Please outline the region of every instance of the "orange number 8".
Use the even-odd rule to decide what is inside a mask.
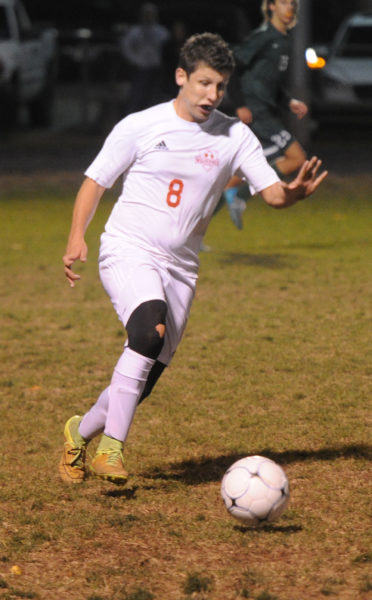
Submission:
[[[176,207],[180,204],[182,191],[183,191],[184,184],[182,180],[178,179],[174,179],[170,182],[167,197],[167,204],[171,207]]]

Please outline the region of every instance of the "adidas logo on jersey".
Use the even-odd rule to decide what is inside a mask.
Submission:
[[[157,150],[168,151],[169,149],[163,139],[162,141],[155,145],[155,149]]]

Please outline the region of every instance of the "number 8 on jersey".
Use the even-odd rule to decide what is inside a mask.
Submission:
[[[184,184],[181,179],[174,179],[170,182],[167,197],[167,204],[171,207],[176,207],[180,204],[182,191],[183,191]]]

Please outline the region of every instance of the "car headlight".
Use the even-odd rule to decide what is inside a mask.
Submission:
[[[314,48],[307,48],[305,52],[306,63],[310,69],[321,69],[325,67],[326,63],[326,61],[323,57],[319,56]]]

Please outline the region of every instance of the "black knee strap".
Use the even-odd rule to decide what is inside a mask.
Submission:
[[[148,377],[142,394],[139,400],[139,404],[146,398],[150,395],[157,381],[166,367],[166,365],[158,361],[156,361],[153,366],[150,372]]]
[[[155,328],[160,324],[165,325],[167,306],[163,300],[151,300],[141,304],[134,310],[129,319],[126,328],[128,335],[128,345],[132,350],[149,358],[156,359],[160,353],[164,343],[164,337],[160,337],[159,333]]]

